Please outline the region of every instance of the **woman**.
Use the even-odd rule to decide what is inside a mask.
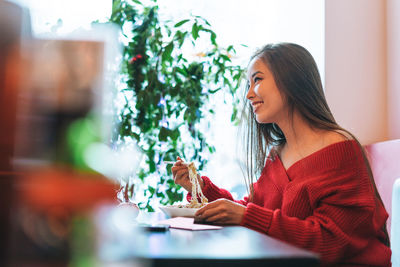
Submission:
[[[210,202],[196,213],[196,216],[207,222],[218,224],[241,225],[306,249],[320,253],[322,265],[349,266],[390,266],[391,253],[386,226],[387,214],[374,183],[370,167],[360,144],[354,136],[336,123],[325,99],[319,73],[315,62],[310,53],[299,45],[288,43],[267,45],[253,56],[249,64],[247,75],[248,83],[247,97],[250,109],[247,138],[247,162],[250,190],[249,196],[239,201],[234,200],[229,192],[216,186],[206,176],[198,177],[203,192]],[[172,168],[175,182],[190,191],[191,186],[188,176],[187,164],[179,158]],[[251,180],[255,173],[261,174],[256,182]]]

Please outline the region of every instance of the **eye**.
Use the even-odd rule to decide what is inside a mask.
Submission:
[[[256,82],[263,80],[259,77],[254,77],[254,83],[258,83]]]

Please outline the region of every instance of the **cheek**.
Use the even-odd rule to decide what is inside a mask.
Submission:
[[[257,96],[262,97],[263,93],[262,87],[261,87],[258,85],[257,84],[254,88],[254,92]]]

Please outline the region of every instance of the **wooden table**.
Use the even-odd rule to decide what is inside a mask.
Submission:
[[[279,266],[318,266],[318,255],[295,247],[255,231],[239,226],[231,226],[218,230],[193,231],[174,229],[159,233],[146,231],[132,223],[128,223],[129,218],[120,213],[107,211],[97,216],[97,227],[99,231],[98,235],[97,254],[100,262],[107,264],[121,262],[130,267],[130,263],[141,266],[189,266],[193,267],[200,266]],[[161,213],[144,214],[142,212],[137,221],[153,223],[165,218]]]

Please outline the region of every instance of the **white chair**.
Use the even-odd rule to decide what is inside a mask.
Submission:
[[[392,267],[400,267],[400,164],[399,160],[400,150],[400,139],[392,140],[375,143],[365,146],[371,166],[377,188],[380,194],[389,216],[387,223],[387,229],[391,239],[392,259]]]
[[[391,231],[390,235],[391,237],[392,260],[392,267],[400,267],[400,178],[398,178],[395,182],[393,186],[392,199],[392,206]]]

